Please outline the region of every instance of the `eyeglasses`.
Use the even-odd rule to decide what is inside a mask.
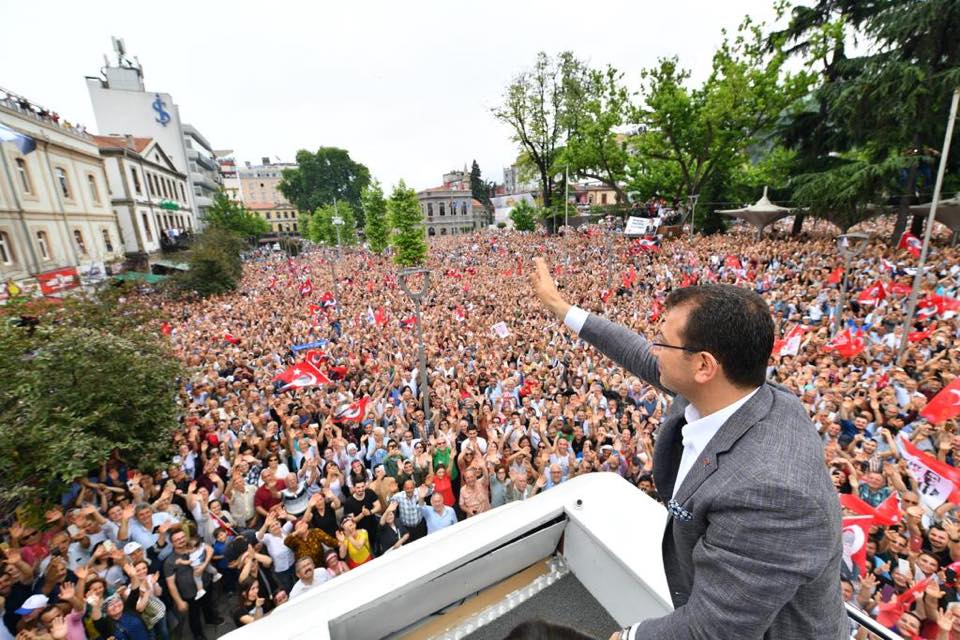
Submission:
[[[703,351],[702,349],[696,349],[691,347],[670,345],[663,342],[657,341],[653,341],[649,343],[651,347],[652,347],[681,350],[691,353],[699,353]]]

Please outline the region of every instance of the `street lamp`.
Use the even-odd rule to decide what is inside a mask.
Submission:
[[[422,326],[421,305],[424,297],[429,288],[429,281],[430,271],[423,268],[408,268],[399,272],[399,285],[406,295],[413,301],[415,308],[416,325],[418,345],[419,371],[420,381],[419,385],[424,409],[426,434],[419,434],[422,439],[430,436],[432,428],[429,397],[430,393],[423,338]],[[409,289],[408,278],[418,275],[422,277],[420,288],[416,290]]]
[[[614,231],[609,220],[608,219],[606,241],[607,265],[607,283],[606,287],[608,292],[612,290],[613,266],[613,247],[612,249]]]
[[[844,259],[844,269],[839,299],[835,316],[834,336],[842,330],[842,313],[846,304],[845,300],[848,284],[848,276],[850,268],[850,260],[855,257],[861,254],[866,248],[870,238],[868,234],[858,233],[857,232],[839,235],[837,241],[838,252]]]
[[[331,268],[334,280],[334,284],[335,294],[339,296],[338,283],[336,277],[336,273],[334,265],[334,260],[338,261],[340,258],[340,245],[341,241],[340,234],[340,228],[344,223],[344,219],[337,215],[332,216],[332,223],[335,227],[337,239],[336,254],[335,258],[331,260]]]

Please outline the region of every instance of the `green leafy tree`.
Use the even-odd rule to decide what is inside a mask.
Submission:
[[[392,228],[391,243],[395,250],[394,257],[395,262],[401,266],[418,266],[424,264],[428,251],[422,217],[422,213],[418,198],[415,190],[408,188],[402,179],[394,189],[387,204],[390,225]]]
[[[370,181],[370,172],[366,166],[351,159],[347,150],[333,147],[322,147],[315,153],[300,149],[296,156],[297,167],[284,169],[278,189],[301,211],[314,211],[319,207],[337,202],[350,204],[354,209],[360,211],[361,215],[358,221],[361,228],[364,224],[361,207],[361,194]]]
[[[39,315],[33,328],[0,322],[0,403],[0,443],[5,453],[0,462],[0,511],[7,513],[20,506],[37,512],[44,502],[56,502],[72,480],[95,470],[116,450],[131,467],[147,470],[158,468],[172,455],[172,435],[177,426],[177,377],[182,374],[181,366],[170,350],[168,340],[155,330],[145,330],[154,319],[135,303],[120,301],[119,291],[112,289],[96,300],[71,300],[54,310]],[[17,313],[15,302],[8,309]]]
[[[244,249],[244,243],[234,232],[215,227],[210,227],[202,232],[194,243],[189,262],[190,269],[174,277],[173,285],[182,292],[192,292],[204,297],[211,295],[225,293],[236,289],[242,274],[241,254]]]
[[[493,109],[494,116],[511,128],[513,140],[521,146],[523,161],[530,163],[540,181],[542,205],[549,210],[553,206],[557,189],[556,175],[563,170],[556,163],[559,153],[567,141],[569,131],[575,128],[583,97],[585,66],[568,50],[553,59],[544,52],[539,52],[533,70],[521,72],[507,88],[502,105]]]
[[[495,183],[484,181],[482,177],[480,168],[476,160],[473,160],[470,175],[470,184],[472,195],[476,199],[483,205],[487,224],[491,223],[494,209],[492,201],[492,197],[495,191]]]
[[[519,231],[534,231],[536,227],[537,210],[526,200],[521,200],[513,208],[509,215],[515,229]]]
[[[622,132],[631,112],[630,92],[623,84],[623,74],[609,66],[604,70],[590,69],[583,79],[583,87],[579,90],[583,97],[575,122],[575,126],[570,127],[568,140],[557,161],[557,165],[568,169],[570,175],[597,180],[615,191],[618,204],[626,203],[627,199],[622,186],[626,180],[629,158],[627,136]]]
[[[270,232],[270,225],[260,216],[246,209],[243,204],[232,200],[222,191],[216,194],[213,204],[207,211],[205,220],[208,226],[231,231],[244,238],[255,238]]]
[[[640,131],[629,143],[646,166],[646,171],[655,174],[679,174],[679,192],[671,195],[682,197],[698,194],[714,173],[726,173],[746,160],[752,147],[771,130],[786,108],[805,95],[813,77],[807,72],[792,74],[784,70],[786,55],[781,48],[768,49],[760,27],[746,18],[732,41],[727,37],[714,55],[712,72],[703,85],[695,89],[688,88],[689,72],[681,68],[677,58],[661,59],[656,67],[644,71],[643,103],[632,116]],[[656,162],[671,165],[669,169],[651,170],[649,165]]]
[[[308,239],[331,246],[353,246],[357,245],[356,224],[356,217],[351,206],[345,203],[337,203],[337,205],[327,205],[319,207],[312,215],[308,227]],[[339,216],[343,221],[343,225],[335,225],[333,219]]]
[[[370,249],[378,255],[383,253],[389,245],[390,231],[387,216],[387,206],[379,181],[373,180],[363,192],[361,197],[362,209],[366,223],[365,228],[365,233]]]

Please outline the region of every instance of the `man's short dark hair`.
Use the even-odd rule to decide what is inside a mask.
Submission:
[[[738,387],[757,387],[765,383],[767,366],[774,342],[774,324],[767,305],[760,295],[748,289],[730,285],[712,284],[675,289],[665,300],[668,309],[686,305],[690,310],[686,325],[679,333],[685,347],[710,352],[719,362],[727,379]]]

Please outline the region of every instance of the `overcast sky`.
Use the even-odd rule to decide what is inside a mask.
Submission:
[[[551,2],[521,0],[465,2],[399,1],[298,2],[126,1],[44,1],[0,0],[0,20],[5,25],[0,43],[0,85],[94,130],[94,119],[83,76],[98,75],[105,53],[112,54],[110,35],[124,37],[129,56],[137,56],[144,67],[146,90],[171,93],[185,122],[195,125],[217,149],[234,149],[238,161],[258,161],[263,155],[292,161],[298,148],[343,147],[388,187],[402,178],[418,189],[440,184],[442,173],[477,159],[486,179],[502,180],[502,171],[517,155],[509,131],[489,113],[514,75],[531,66],[539,49],[552,53],[567,49],[596,66],[611,64],[625,72],[629,86],[638,87],[640,70],[654,64],[658,57],[676,54],[700,81],[709,71],[711,54],[721,39],[721,28],[734,29],[745,13],[767,22],[773,19],[772,0],[711,0]]]

